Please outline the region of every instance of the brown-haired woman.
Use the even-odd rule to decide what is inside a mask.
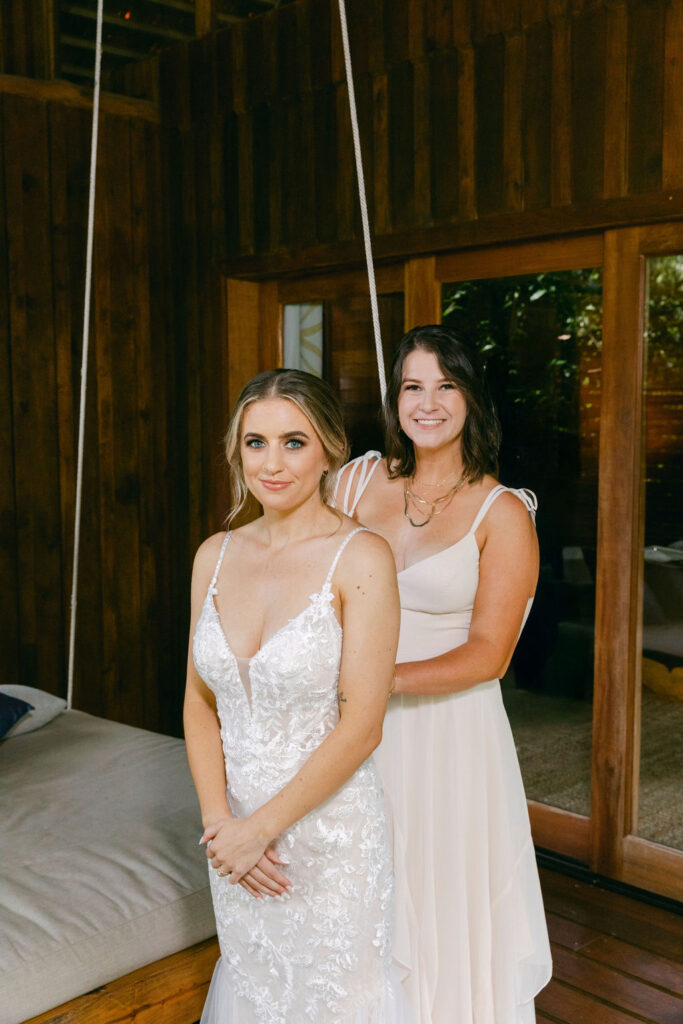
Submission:
[[[409,1024],[409,1013],[391,962],[392,866],[381,785],[370,754],[379,741],[394,668],[399,619],[396,575],[388,544],[329,507],[330,477],[344,461],[346,446],[339,403],[327,384],[299,371],[273,371],[259,375],[246,385],[234,412],[226,444],[237,508],[249,490],[263,507],[263,516],[247,525],[209,538],[198,550],[193,571],[191,636],[184,718],[188,755],[200,802],[221,954],[202,1016],[202,1024]]]
[[[371,452],[349,464],[340,474],[336,499],[340,508],[389,540],[397,564],[402,613],[395,686],[376,759],[394,817],[394,853],[397,875],[395,958],[404,971],[404,984],[421,1024],[534,1024],[534,996],[550,980],[551,958],[522,780],[498,680],[506,670],[533,598],[539,569],[538,548],[533,520],[536,503],[530,492],[502,487],[496,479],[500,427],[473,353],[449,330],[436,325],[412,329],[400,342],[391,367],[385,411],[387,455]]]

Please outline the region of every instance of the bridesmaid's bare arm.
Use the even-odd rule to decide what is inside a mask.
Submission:
[[[538,544],[535,530],[525,506],[513,495],[503,493],[494,501],[477,533],[477,540],[482,544],[479,565],[479,580],[468,639],[464,644],[438,657],[398,665],[396,692],[426,695],[439,695],[466,690],[482,682],[501,677],[507,669],[520,633],[528,601],[535,591],[539,568]]]

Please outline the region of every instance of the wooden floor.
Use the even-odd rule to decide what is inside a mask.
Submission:
[[[683,916],[544,869],[541,877],[554,963],[554,978],[536,1001],[538,1024],[678,1024],[683,1024]]]

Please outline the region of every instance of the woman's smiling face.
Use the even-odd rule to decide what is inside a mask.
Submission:
[[[398,400],[398,415],[401,428],[417,448],[437,449],[454,442],[460,437],[467,415],[467,402],[452,379],[445,378],[436,356],[431,352],[417,348],[407,355],[403,363],[401,389]]]
[[[319,491],[320,479],[329,466],[322,444],[309,419],[294,403],[286,399],[274,397],[259,400],[247,406],[243,417],[240,450],[243,472],[247,487],[264,508],[285,511],[298,507]]]

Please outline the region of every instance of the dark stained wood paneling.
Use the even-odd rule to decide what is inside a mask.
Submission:
[[[337,129],[336,120],[337,114],[336,95],[332,85],[315,91],[313,98],[313,129],[315,172],[314,181],[314,193],[316,232],[319,242],[333,242],[337,236],[336,219],[336,204],[330,201],[330,185],[336,178],[337,148]]]
[[[520,134],[523,140],[524,154],[524,189],[525,207],[531,209],[548,207],[551,202],[551,129],[552,107],[552,30],[549,24],[541,22],[528,29],[525,35],[524,103],[524,124]]]
[[[348,92],[345,84],[339,84],[335,87],[335,113],[337,168],[335,178],[325,183],[330,201],[336,203],[337,238],[347,239],[353,237],[357,205],[357,191],[353,149],[352,133],[349,115]]]
[[[552,26],[552,74],[551,97],[551,202],[553,206],[560,207],[570,203],[572,185],[571,162],[567,155],[571,153],[572,134],[571,113],[571,47],[570,24],[565,20],[556,20]]]
[[[460,198],[459,190],[460,170],[459,155],[461,150],[458,117],[458,100],[459,65],[458,50],[435,52],[430,59],[430,108],[431,206],[434,219],[443,220],[456,216],[459,210]]]
[[[223,201],[217,205],[223,210],[225,220],[224,237],[226,247],[231,251],[239,251],[240,226],[241,192],[238,153],[239,144],[238,129],[238,119],[236,113],[229,113],[224,119],[222,126],[223,178],[221,194],[226,197],[231,197],[231,201]],[[271,199],[271,210],[275,200],[279,205],[281,181],[280,175],[271,175],[271,179],[274,183],[274,194]],[[280,110],[276,106],[274,113],[280,125]],[[176,180],[171,187],[182,185]],[[275,224],[275,217],[271,216],[271,223]],[[277,222],[279,224],[279,208]]]
[[[663,188],[676,188],[683,182],[683,105],[680,101],[683,91],[683,4],[674,3],[668,6],[665,33],[664,78],[664,97],[662,154],[663,168]]]
[[[0,17],[0,73],[27,76],[44,79],[54,78],[55,72],[56,6],[43,0],[4,0]]]
[[[405,227],[414,223],[415,165],[414,83],[414,69],[412,63],[405,61],[394,66],[388,74],[388,122],[389,186],[392,224],[396,227]]]
[[[326,86],[331,82],[331,46],[332,18],[337,15],[335,10],[328,0],[299,0],[296,6],[302,6],[302,12],[306,12],[309,22],[311,66],[311,84],[313,89]]]
[[[573,20],[571,24],[572,79],[571,92],[572,132],[570,154],[572,173],[572,197],[575,202],[584,202],[601,196],[603,192],[604,172],[605,105],[605,30],[606,16],[604,10],[594,9]]]
[[[476,158],[476,192],[478,213],[482,215],[493,213],[504,208],[503,189],[503,134],[505,49],[503,35],[497,35],[485,39],[474,47],[475,65],[475,108],[476,126],[475,130]]]
[[[75,707],[150,728],[178,731],[183,684],[187,596],[191,519],[203,529],[216,483],[199,482],[190,506],[187,452],[176,454],[188,408],[187,339],[176,321],[187,312],[187,297],[172,288],[171,208],[179,214],[173,231],[187,213],[188,189],[179,189],[176,205],[168,201],[169,166],[191,169],[199,158],[194,149],[166,145],[163,160],[158,120],[148,118],[148,103],[136,119],[129,99],[118,114],[101,111],[90,361],[87,404],[75,689]],[[64,694],[71,568],[91,116],[80,92],[66,95],[61,84],[39,83],[34,93],[27,82],[1,97],[0,211],[0,327],[2,383],[7,398],[0,421],[0,445],[11,473],[2,495],[2,527],[10,556],[1,563],[3,587],[2,619],[13,631],[4,648],[11,678]],[[212,234],[223,236],[223,214],[209,199],[222,167],[214,168],[212,136],[207,134],[206,186],[196,206],[204,226],[201,243],[210,261]],[[208,288],[203,294],[205,330],[219,349],[223,341],[215,317],[216,300]],[[215,402],[205,394],[184,445],[201,434],[194,428],[207,413],[215,416]],[[191,244],[184,249],[181,275],[185,281]],[[179,83],[179,109],[190,92]],[[215,351],[208,351],[206,361],[221,367]],[[187,225],[187,237],[197,244],[192,226]]]
[[[20,683],[19,642],[20,637],[18,600],[19,594],[17,531],[14,473],[14,446],[11,385],[12,377],[12,355],[9,287],[0,287],[0,570],[4,594],[0,619],[0,641],[4,654],[4,677],[8,683]],[[8,238],[4,216],[0,229],[0,281],[8,282]],[[6,210],[5,168],[4,161],[0,159],[0,212]],[[5,152],[4,129],[4,98],[0,96],[0,153]]]
[[[634,193],[653,191],[661,187],[664,84],[664,31],[666,10],[663,5],[638,0],[630,8],[629,41],[629,181],[630,191]]]
[[[270,107],[263,103],[255,108],[253,116],[253,186],[255,196],[270,197],[270,175],[272,163],[270,149],[271,136],[270,127]],[[269,251],[270,246],[270,221],[271,207],[269,201],[263,201],[255,204],[254,229],[254,247],[257,252]]]
[[[280,10],[277,22],[278,32],[277,58],[278,66],[278,94],[284,99],[297,95],[299,78],[299,48],[297,44],[297,13],[295,5],[288,5]]]
[[[627,114],[628,92],[628,11],[625,5],[617,5],[607,10],[605,107],[604,188],[604,196],[619,196],[627,193],[627,137],[628,131]]]
[[[372,93],[374,142],[373,153],[373,180],[369,188],[373,198],[373,230],[376,237],[390,230],[391,218],[389,183],[388,105],[388,88],[386,75],[376,75],[373,80],[373,89]]]
[[[384,42],[382,30],[380,6],[375,0],[350,0],[346,3],[347,23],[350,51],[354,69],[354,76],[359,78],[370,73],[372,61],[384,55]],[[337,21],[339,16],[336,4],[331,9],[333,18]]]
[[[4,97],[5,153],[12,152],[12,159],[6,162],[6,204],[9,277],[13,420],[15,444],[14,469],[17,522],[17,565],[19,584],[21,682],[59,692],[63,668],[63,608],[62,604],[58,432],[51,268],[48,121],[46,104],[17,96]],[[22,139],[20,148],[9,140]]]
[[[388,3],[384,0],[383,6],[384,44],[384,56],[386,65],[401,64],[409,60],[411,54],[410,31],[410,6],[408,0],[399,4]]]
[[[505,37],[505,48],[503,134],[503,201],[507,208],[518,210],[523,207],[525,173],[524,160],[525,135],[523,131],[524,122],[525,82],[525,39],[521,33],[514,33]]]

